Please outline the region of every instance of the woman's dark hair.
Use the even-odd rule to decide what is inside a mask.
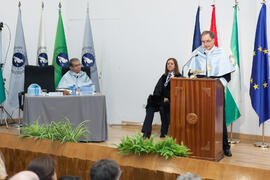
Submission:
[[[27,170],[31,171],[37,174],[40,180],[51,180],[55,172],[56,167],[56,163],[54,159],[52,157],[48,156],[44,156],[35,159],[30,162],[27,167]]]
[[[174,58],[170,58],[166,61],[165,68],[165,75],[167,76],[169,72],[167,68],[167,65],[168,61],[172,60],[173,61],[175,65],[174,74],[176,75],[180,75],[179,68],[178,67],[178,63],[176,59]]]

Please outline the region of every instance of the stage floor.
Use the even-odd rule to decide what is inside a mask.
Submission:
[[[221,163],[232,164],[234,165],[250,167],[270,170],[270,149],[264,149],[258,148],[253,145],[253,143],[246,143],[240,142],[239,144],[233,145],[232,145],[231,149],[232,153],[232,157],[226,157],[220,161],[218,162]],[[121,138],[126,136],[127,135],[133,135],[140,131],[141,130],[141,126],[109,126],[108,129],[108,139],[106,142],[96,143],[91,143],[94,144],[104,146],[108,146],[113,147],[114,142],[115,144],[119,143]],[[13,127],[9,127],[8,130],[5,126],[1,126],[0,129],[0,133],[17,134],[19,134],[19,129]],[[153,134],[155,137],[155,139],[160,139],[159,136],[159,130],[160,126],[154,126],[153,129]]]

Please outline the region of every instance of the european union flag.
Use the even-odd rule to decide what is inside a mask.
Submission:
[[[268,52],[267,39],[266,6],[267,5],[263,4],[260,11],[259,18],[257,24],[255,42],[253,56],[253,61],[252,72],[250,82],[250,94],[252,105],[259,117],[259,125],[266,121],[270,118],[270,90],[269,86],[270,81],[269,76],[269,69]]]
[[[199,47],[200,45],[201,47],[202,42],[201,44],[201,39],[200,35],[201,37],[200,26],[200,21],[199,17],[200,13],[200,5],[197,10],[196,19],[194,32],[193,41],[192,51],[193,51]]]

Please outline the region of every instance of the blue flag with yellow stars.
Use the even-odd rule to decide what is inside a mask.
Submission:
[[[266,121],[270,118],[270,90],[269,86],[270,82],[269,75],[269,65],[268,56],[267,35],[266,10],[266,6],[267,5],[263,4],[260,11],[259,18],[257,24],[255,42],[253,56],[253,61],[252,72],[250,82],[250,92],[251,102],[254,109],[259,117],[259,125]]]

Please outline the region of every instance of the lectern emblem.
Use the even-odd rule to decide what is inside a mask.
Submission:
[[[186,117],[188,123],[192,125],[194,125],[198,122],[198,118],[197,114],[193,113],[188,113]]]

